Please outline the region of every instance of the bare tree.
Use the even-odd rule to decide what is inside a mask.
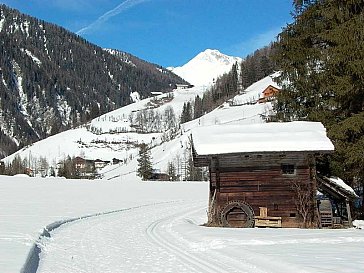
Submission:
[[[313,195],[312,190],[309,184],[303,182],[299,182],[295,181],[294,183],[293,181],[291,186],[294,191],[296,195],[296,200],[295,200],[298,213],[299,213],[303,220],[303,227],[306,228],[308,227],[308,220],[310,219],[312,208],[313,210]]]

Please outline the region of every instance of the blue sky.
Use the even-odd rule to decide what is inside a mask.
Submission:
[[[151,62],[166,66],[177,66],[182,65],[206,48],[217,49],[226,54],[235,56],[244,57],[248,54],[272,41],[285,25],[291,22],[292,0],[0,0],[3,3],[22,12],[61,26],[82,36],[89,41],[103,47],[123,50]]]

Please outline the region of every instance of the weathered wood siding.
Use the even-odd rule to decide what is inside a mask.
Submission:
[[[255,215],[259,216],[259,207],[268,207],[268,216],[273,216],[282,217],[282,227],[298,227],[302,226],[302,218],[297,210],[297,193],[293,186],[297,184],[308,186],[312,195],[312,201],[310,205],[310,218],[308,222],[311,226],[315,226],[315,199],[316,187],[315,180],[313,176],[314,166],[314,157],[304,153],[271,154],[267,153],[265,154],[253,154],[227,155],[213,156],[209,158],[210,176],[210,201],[213,208],[209,221],[213,223],[219,223],[221,212],[228,202],[238,200],[246,202],[253,208]],[[283,174],[281,164],[290,164],[295,166],[295,174]]]

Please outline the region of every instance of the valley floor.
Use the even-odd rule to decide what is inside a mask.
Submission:
[[[14,178],[0,177],[1,208],[0,243],[0,272],[19,272],[33,243],[37,239],[41,229],[48,224],[56,221],[98,213],[111,212],[97,215],[65,224],[51,232],[51,238],[42,238],[38,244],[42,250],[38,272],[361,272],[364,267],[362,256],[364,252],[364,230],[353,229],[339,230],[265,229],[246,229],[208,228],[201,225],[206,222],[207,196],[208,183],[185,183],[141,182],[131,176],[117,182],[95,181],[69,181],[58,179]]]

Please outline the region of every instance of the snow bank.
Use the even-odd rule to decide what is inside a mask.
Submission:
[[[359,229],[364,229],[364,220],[354,220],[353,222],[353,226]]]

